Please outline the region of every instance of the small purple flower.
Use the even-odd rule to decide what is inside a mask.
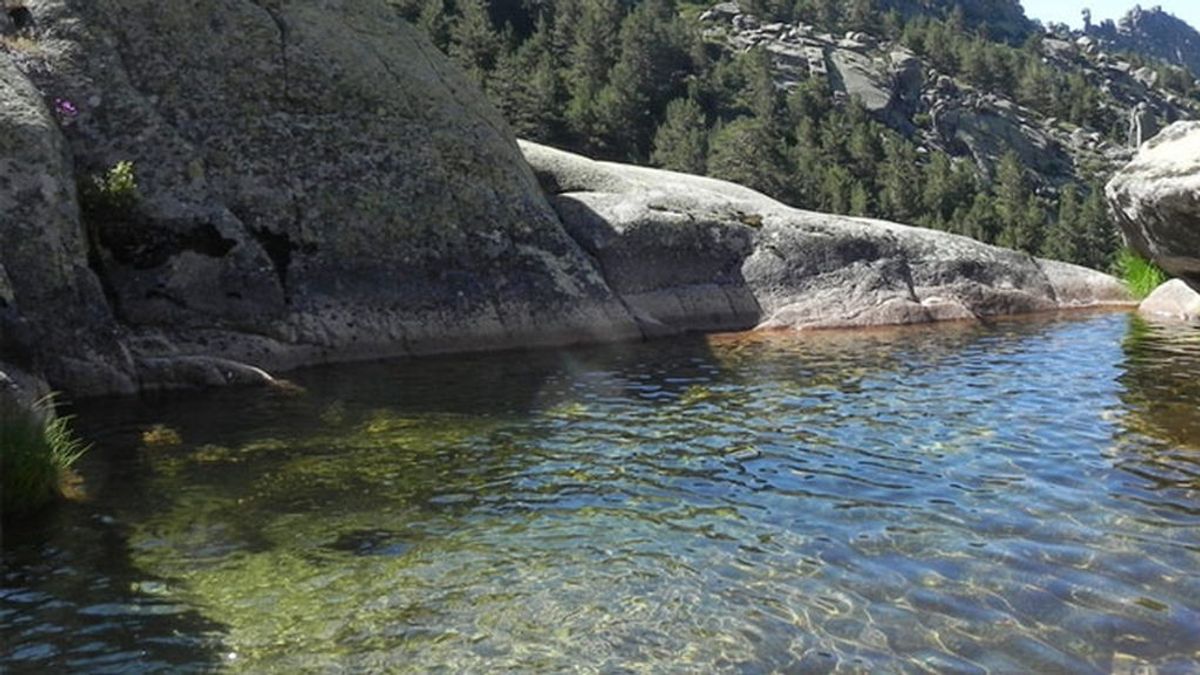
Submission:
[[[73,119],[77,116],[79,112],[76,106],[69,100],[62,98],[55,98],[54,103],[54,109],[58,116],[65,121]]]

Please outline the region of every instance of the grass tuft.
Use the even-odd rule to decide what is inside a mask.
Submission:
[[[1116,262],[1117,272],[1137,299],[1143,299],[1148,296],[1159,286],[1166,282],[1170,278],[1163,270],[1153,263],[1143,258],[1131,249],[1125,248],[1119,252]]]
[[[44,506],[55,499],[68,496],[78,488],[78,481],[70,467],[87,451],[88,446],[75,436],[70,426],[72,417],[55,416],[52,396],[41,400],[31,409],[22,407],[13,402],[0,401],[0,510],[5,516],[29,512]]]

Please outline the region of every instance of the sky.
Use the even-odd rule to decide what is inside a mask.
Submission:
[[[1021,0],[1027,15],[1045,22],[1057,22],[1066,23],[1074,28],[1082,28],[1081,11],[1084,7],[1092,9],[1093,23],[1098,23],[1104,19],[1118,19],[1129,11],[1133,6],[1138,4],[1147,9],[1158,6],[1200,30],[1200,0]]]

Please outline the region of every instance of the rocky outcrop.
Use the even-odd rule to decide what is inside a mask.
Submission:
[[[252,377],[238,362],[274,369],[321,361],[455,350],[557,344],[637,336],[636,326],[546,202],[503,121],[477,90],[383,0],[190,3],[149,0],[29,1],[38,26],[30,42],[0,51],[0,177],[4,331],[4,360],[33,351],[51,384],[75,392],[98,393]],[[121,162],[132,162],[140,195],[125,210],[76,200],[76,178],[87,184]]]
[[[1115,217],[1129,246],[1173,275],[1200,290],[1200,122],[1183,122],[1173,125],[1142,147],[1137,156],[1108,183],[1106,193]]]
[[[1139,313],[1147,318],[1166,321],[1192,323],[1200,323],[1200,293],[1179,279],[1174,279],[1160,286],[1139,305]]]
[[[1114,171],[1130,158],[1139,143],[1150,138],[1166,123],[1196,117],[1200,112],[1194,103],[1162,87],[1151,68],[1137,68],[1123,57],[1102,51],[1098,39],[1071,33],[1065,26],[1041,36],[1043,58],[1050,68],[1064,72],[1080,71],[1087,82],[1106,94],[1096,100],[1104,109],[1100,115],[1127,123],[1129,143],[1116,142],[1097,130],[1079,127],[1018,104],[1009,92],[981,90],[938,69],[899,45],[880,36],[856,32],[837,37],[806,24],[764,23],[732,3],[720,3],[699,17],[705,37],[735,53],[759,47],[771,57],[778,87],[789,91],[810,78],[824,79],[841,101],[856,99],[875,117],[921,146],[972,160],[984,176],[992,176],[1005,152],[1015,151],[1023,165],[1033,170],[1044,187],[1056,188],[1068,182],[1089,184],[1094,173]],[[992,35],[998,26],[1009,26],[1013,35],[1025,35],[1031,28],[1017,2],[960,3],[967,16],[986,22]],[[938,14],[957,4],[893,2],[903,13]]]
[[[537,146],[526,146],[536,177],[506,126],[477,90],[382,0],[188,3],[153,0],[28,0],[36,29],[0,48],[0,365],[4,390],[27,398],[50,387],[81,395],[272,380],[267,371],[314,363],[398,355],[606,341],[700,330],[860,326],[974,317],[1121,301],[1124,291],[1106,276],[941,234],[893,224],[795,211],[745,188],[713,180],[591,161]]]
[[[1132,52],[1185,67],[1200,78],[1200,32],[1183,21],[1168,13],[1158,6],[1147,9],[1138,6],[1117,22],[1105,21],[1100,24],[1086,26],[1086,32],[1088,36],[1098,40],[1106,47],[1115,51]]]
[[[79,215],[72,158],[65,141],[40,94],[5,54],[0,51],[0,370],[14,373],[20,370],[43,373],[59,386],[86,393],[131,392],[135,387],[132,361],[117,340],[118,328],[97,278],[88,265],[88,246]]]
[[[834,216],[793,209],[749,189],[714,179],[591,160],[523,141],[522,147],[567,228],[596,259],[608,281],[647,334],[666,334],[684,329],[811,328],[853,327],[966,319],[1075,307],[1130,303],[1127,290],[1112,277],[1076,266],[1042,260],[954,235],[880,221]]]

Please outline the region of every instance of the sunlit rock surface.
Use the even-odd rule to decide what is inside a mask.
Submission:
[[[1077,266],[1042,260],[951,234],[882,221],[821,214],[791,208],[744,187],[709,178],[592,160],[524,141],[523,150],[569,230],[598,261],[605,276],[647,332],[666,332],[678,322],[714,328],[833,328],[929,322],[1131,302],[1127,290],[1113,277]]]
[[[0,52],[0,319],[4,352],[46,374],[53,386],[78,393],[126,392],[141,388],[243,381],[254,373],[243,365],[275,369],[319,362],[407,354],[601,341],[641,336],[635,324],[549,207],[504,121],[460,72],[384,0],[190,3],[153,0],[35,1],[28,3],[38,27],[32,38]],[[140,197],[128,213],[81,216],[75,188],[121,163],[133,163]]]
[[[1128,244],[1171,274],[1184,280],[1194,288],[1200,289],[1200,122],[1178,122],[1142,147],[1136,158],[1118,173],[1107,185],[1106,192],[1114,214]]]
[[[316,363],[405,355],[594,342],[726,329],[846,327],[959,319],[1121,302],[1125,291],[1110,277],[943,234],[887,223],[797,211],[735,184],[602,163],[542,148],[525,148],[543,181],[539,184],[507,126],[476,88],[383,0],[189,3],[148,0],[30,0],[36,31],[0,51],[0,363],[74,395],[271,381],[269,372]],[[120,209],[97,203],[95,181],[123,162],[133,166],[136,200]]]
[[[1139,313],[1145,317],[1151,319],[1195,323],[1200,323],[1200,294],[1181,280],[1175,279],[1162,285],[1143,301],[1139,307]]]

